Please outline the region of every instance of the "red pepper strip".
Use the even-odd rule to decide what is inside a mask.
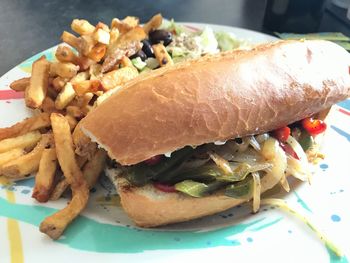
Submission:
[[[274,130],[272,133],[272,136],[276,138],[279,141],[284,143],[285,142],[286,142],[289,136],[291,131],[289,127],[287,126]]]
[[[325,122],[321,120],[312,118],[306,118],[302,120],[301,123],[304,129],[312,136],[318,135],[326,130],[327,126]]]
[[[300,160],[300,159],[293,149],[290,145],[282,142],[279,142],[279,143],[281,147],[286,153],[287,154],[298,160]]]
[[[166,192],[175,192],[178,190],[176,190],[174,185],[168,185],[156,182],[153,183],[153,184],[155,188],[156,188],[161,191]]]
[[[146,164],[150,165],[154,165],[160,162],[163,156],[164,155],[157,155],[155,156],[154,156],[144,161]]]

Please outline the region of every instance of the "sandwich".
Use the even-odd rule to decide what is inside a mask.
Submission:
[[[81,131],[100,147],[106,150],[111,160],[108,174],[117,187],[122,206],[131,219],[140,227],[152,227],[189,220],[217,213],[252,200],[254,213],[258,211],[262,193],[278,185],[289,191],[288,175],[304,181],[310,180],[309,163],[323,157],[318,151],[319,140],[327,126],[326,117],[332,105],[350,96],[350,78],[349,74],[350,56],[344,49],[333,43],[325,41],[277,41],[276,42],[257,46],[249,50],[235,50],[207,56],[158,69],[134,79],[127,83],[80,122]]]

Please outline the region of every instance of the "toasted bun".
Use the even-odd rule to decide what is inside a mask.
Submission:
[[[116,159],[121,165],[132,165],[156,155],[174,151],[187,145],[199,145],[215,141],[224,141],[232,138],[265,132],[299,120],[322,110],[350,96],[350,78],[349,74],[350,54],[336,44],[325,41],[281,41],[275,43],[259,46],[249,51],[232,51],[206,57],[196,60],[158,69],[145,76],[141,76],[132,81],[113,95],[86,117],[81,124],[83,132],[107,151],[111,158]]]

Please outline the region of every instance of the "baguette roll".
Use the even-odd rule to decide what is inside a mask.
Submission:
[[[331,42],[314,40],[312,41],[282,41],[258,46],[251,50],[239,50],[226,52],[159,69],[131,81],[118,91],[82,120],[81,126],[84,133],[106,150],[111,158],[123,165],[133,165],[156,155],[171,152],[189,145],[193,146],[266,132],[297,121],[323,110],[350,96],[350,78],[349,74],[350,56],[343,48]]]

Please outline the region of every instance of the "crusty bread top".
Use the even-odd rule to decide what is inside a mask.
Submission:
[[[215,141],[223,141],[232,138],[265,132],[299,120],[322,110],[350,96],[350,78],[349,74],[350,56],[344,49],[333,43],[325,41],[280,41],[275,43],[259,46],[249,51],[232,51],[206,57],[196,60],[157,70],[145,76],[138,77],[130,82],[87,116],[82,122],[82,129],[90,137],[108,151],[109,155],[123,165],[132,165],[156,155],[174,151],[187,145],[199,145]]]

